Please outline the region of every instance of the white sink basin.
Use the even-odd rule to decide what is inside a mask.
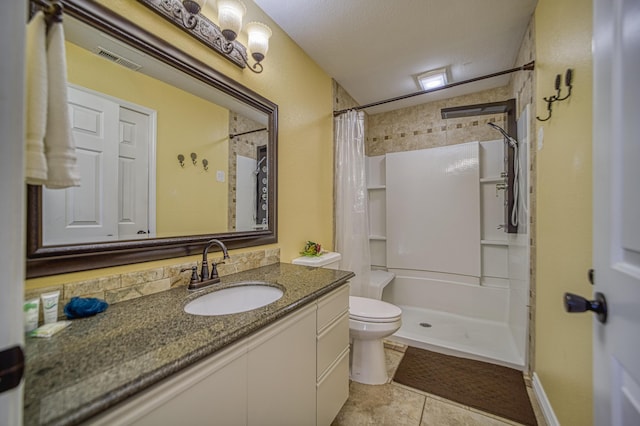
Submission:
[[[249,311],[260,307],[265,306],[278,300],[283,296],[283,291],[278,288],[270,286],[260,282],[248,282],[236,287],[232,287],[219,290],[201,296],[185,305],[184,310],[187,313],[197,315],[210,316],[231,314]]]

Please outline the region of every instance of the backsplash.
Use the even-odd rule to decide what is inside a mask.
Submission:
[[[191,274],[191,268],[196,265],[200,268],[200,262],[192,261],[161,267],[105,276],[81,281],[74,281],[59,285],[25,291],[25,300],[38,297],[43,293],[60,290],[59,318],[63,318],[63,307],[73,297],[93,297],[105,300],[110,304],[114,304],[124,301],[168,290],[176,287],[188,285]],[[265,249],[236,254],[232,254],[230,259],[217,266],[220,277],[280,262],[280,248]],[[209,260],[222,261],[222,257],[209,255]],[[42,311],[39,318],[42,325]]]

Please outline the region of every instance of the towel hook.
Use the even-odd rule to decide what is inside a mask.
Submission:
[[[561,84],[562,78],[560,74],[556,74],[555,82],[554,86],[556,91],[556,94],[549,97],[543,97],[543,99],[547,104],[547,109],[548,113],[546,118],[541,118],[536,116],[537,121],[547,121],[551,118],[552,112],[552,105],[554,102],[563,101],[567,99],[571,96],[572,92],[572,85],[573,69],[567,69],[565,73],[565,77],[564,82],[567,87],[568,91],[566,96],[562,97],[561,94]]]

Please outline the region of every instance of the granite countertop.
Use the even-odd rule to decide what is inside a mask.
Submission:
[[[93,317],[74,320],[69,327],[50,338],[27,338],[25,346],[26,364],[24,398],[24,425],[55,424],[77,424],[111,407],[148,387],[256,331],[342,285],[355,274],[350,272],[278,263],[223,277],[222,282],[209,289],[191,292],[182,287],[112,305],[104,312]],[[270,305],[243,313],[218,316],[198,316],[185,313],[182,309],[187,302],[200,295],[244,281],[265,281],[283,289],[283,297]]]

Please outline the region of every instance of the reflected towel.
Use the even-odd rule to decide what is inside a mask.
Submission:
[[[65,44],[63,26],[61,22],[55,22],[50,25],[47,37],[47,61],[48,93],[47,122],[45,140],[45,151],[47,162],[47,176],[46,187],[51,188],[66,188],[80,185],[80,176],[77,169],[77,160],[74,140],[72,135],[67,93],[66,60]]]
[[[47,180],[47,164],[45,156],[44,139],[47,117],[47,68],[46,45],[46,24],[43,11],[38,11],[27,25],[26,36],[26,135],[25,139],[26,163],[26,182],[30,184],[41,185]]]

